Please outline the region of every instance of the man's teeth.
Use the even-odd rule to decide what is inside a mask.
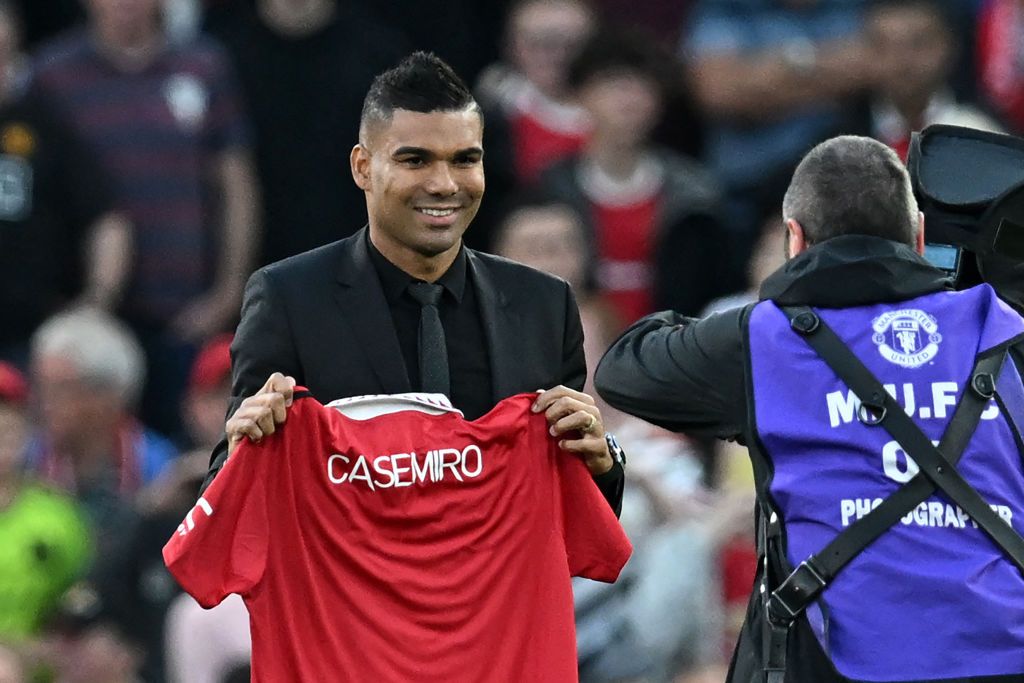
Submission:
[[[448,216],[454,213],[455,209],[451,208],[447,209],[434,209],[422,208],[418,210],[430,216],[437,217],[441,217]]]

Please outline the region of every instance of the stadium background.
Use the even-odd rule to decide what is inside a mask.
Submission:
[[[346,164],[369,80],[413,49],[435,50],[472,85],[485,112],[487,195],[466,242],[554,273],[573,283],[583,316],[590,368],[620,329],[648,311],[671,307],[693,315],[751,301],[759,282],[782,261],[781,196],[796,160],[815,143],[838,133],[870,134],[905,154],[911,130],[941,122],[1019,133],[1024,129],[1024,2],[1016,0],[302,0],[1,0],[0,5],[0,300],[5,321],[0,339],[0,680],[96,683],[247,680],[247,617],[239,599],[206,613],[178,590],[162,565],[160,549],[192,504],[213,442],[219,438],[229,391],[228,347],[246,276],[258,266],[348,235],[364,225],[365,211]],[[670,434],[603,407],[607,424],[631,456],[622,520],[637,550],[618,585],[576,584],[581,681],[702,683],[722,680],[753,575],[750,474],[743,449]]]

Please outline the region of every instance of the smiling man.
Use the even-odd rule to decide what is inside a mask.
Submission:
[[[225,439],[214,452],[207,484],[243,439],[260,440],[285,421],[296,383],[305,386],[322,402],[345,397],[418,391],[444,394],[469,420],[481,417],[507,396],[540,390],[533,411],[544,413],[566,456],[582,458],[603,495],[617,512],[621,502],[623,478],[620,452],[606,433],[593,398],[581,392],[586,375],[579,315],[571,289],[566,282],[516,263],[465,248],[462,239],[479,207],[485,189],[482,112],[466,87],[449,66],[432,54],[418,52],[375,79],[364,102],[359,139],[350,156],[353,179],[366,195],[369,225],[351,237],[265,267],[254,274],[247,285],[240,324],[233,343],[233,388]]]

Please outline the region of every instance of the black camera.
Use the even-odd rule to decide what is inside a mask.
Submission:
[[[1024,138],[947,125],[932,125],[913,135],[907,162],[915,195],[925,217],[926,259],[951,275],[958,290],[986,281],[1008,303],[1024,313]]]

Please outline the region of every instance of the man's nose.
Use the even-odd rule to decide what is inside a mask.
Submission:
[[[425,188],[429,192],[434,195],[447,196],[454,194],[458,191],[459,186],[447,163],[438,163],[433,166]]]

